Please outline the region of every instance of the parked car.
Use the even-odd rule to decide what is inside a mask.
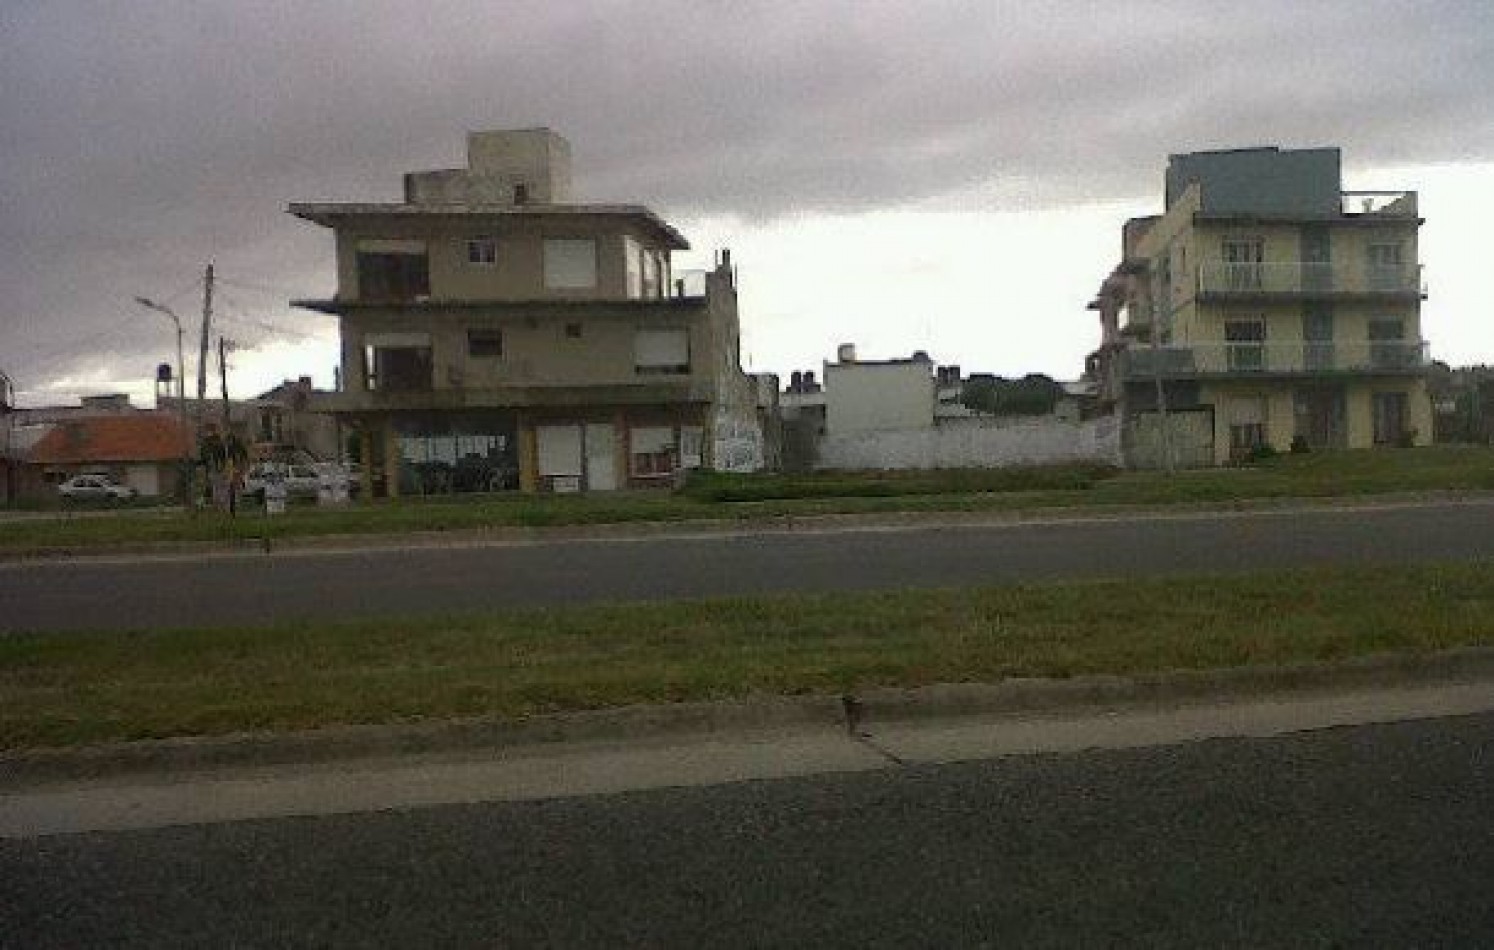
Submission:
[[[361,467],[351,464],[332,462],[319,462],[312,466],[319,477],[329,488],[335,488],[339,485],[344,486],[350,496],[357,494],[361,488]]]
[[[251,467],[245,478],[242,491],[244,497],[263,501],[266,485],[272,481],[279,481],[284,484],[289,497],[315,497],[318,491],[319,477],[315,469],[308,465],[273,462],[260,462]]]
[[[67,500],[102,500],[109,501],[128,500],[134,498],[138,493],[134,487],[119,485],[106,476],[98,475],[78,475],[59,485],[58,490],[60,496]]]

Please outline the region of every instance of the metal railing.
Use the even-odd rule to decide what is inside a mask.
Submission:
[[[1287,343],[1240,342],[1215,342],[1152,348],[1138,345],[1122,353],[1121,371],[1128,379],[1148,379],[1159,374],[1165,377],[1240,376],[1279,374],[1302,375],[1345,373],[1384,373],[1413,372],[1428,366],[1428,344],[1424,341],[1295,341]]]
[[[1422,270],[1420,264],[1357,265],[1300,261],[1296,262],[1249,263],[1207,262],[1198,267],[1198,292],[1202,294],[1292,294],[1315,293],[1425,293]]]

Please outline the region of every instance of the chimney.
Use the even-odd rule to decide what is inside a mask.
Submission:
[[[839,345],[837,352],[837,358],[839,363],[856,363],[856,349],[854,344],[850,343],[844,343]]]

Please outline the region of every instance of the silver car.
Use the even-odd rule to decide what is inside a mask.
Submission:
[[[106,476],[98,475],[78,475],[61,484],[58,488],[59,495],[65,500],[102,500],[106,501],[127,500],[134,498],[139,493],[132,487],[117,484]]]

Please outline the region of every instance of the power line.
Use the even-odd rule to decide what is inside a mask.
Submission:
[[[217,282],[243,290],[277,297],[287,300],[307,296],[304,292],[293,290],[288,288],[265,283],[224,278],[219,277]]]
[[[225,305],[222,309],[222,319],[242,326],[251,327],[279,337],[289,337],[303,341],[322,340],[323,338],[316,334],[305,330],[286,326],[262,319],[248,316],[236,300],[220,295],[220,302]]]

